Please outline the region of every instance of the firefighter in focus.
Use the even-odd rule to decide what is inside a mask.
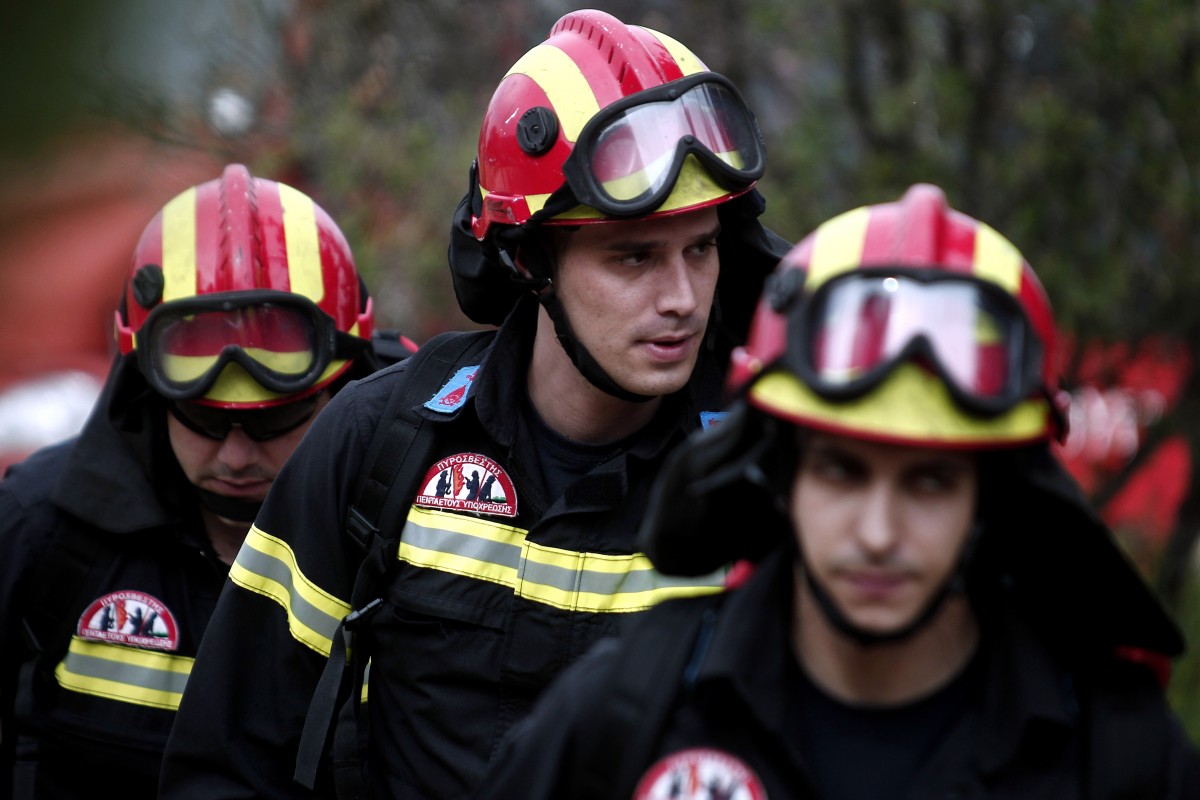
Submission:
[[[273,480],[315,417],[343,385],[379,367],[372,341],[374,309],[338,225],[312,199],[288,185],[253,177],[243,165],[232,164],[218,178],[181,192],[158,212],[140,236],[115,320],[117,351],[104,388],[80,435],[37,452],[9,469],[0,486],[0,649],[3,656],[3,797],[80,798],[102,794],[104,784],[126,798],[156,798],[161,758],[200,641],[234,558]]]
[[[387,369],[336,397],[278,479],[242,550],[193,674],[168,748],[161,789],[166,798],[250,795],[263,797],[354,796],[364,776],[374,797],[462,798],[474,791],[501,737],[559,671],[599,639],[618,635],[624,622],[664,598],[720,591],[724,570],[680,580],[655,573],[635,541],[650,485],[670,448],[716,415],[731,347],[745,335],[763,281],[788,246],[759,223],[764,201],[754,188],[764,169],[765,151],[756,120],[733,85],[673,38],[590,9],[567,14],[501,79],[484,116],[468,191],[454,214],[449,259],[456,295],[466,316],[493,329],[440,335],[397,369]],[[416,428],[398,461],[400,477],[370,467],[395,428]],[[362,514],[356,500],[360,486],[392,488],[380,514]],[[357,746],[342,747],[347,696],[358,709]]]
[[[730,372],[732,409],[719,428],[693,436],[673,452],[656,487],[640,536],[646,552],[664,573],[688,576],[737,559],[743,579],[723,595],[662,603],[612,643],[601,643],[560,678],[504,743],[480,798],[636,798],[1023,798],[1200,798],[1200,758],[1164,699],[1162,667],[1182,651],[1181,634],[1048,447],[1065,433],[1065,405],[1057,388],[1054,320],[1041,284],[1020,253],[992,228],[948,207],[941,189],[919,183],[896,202],[859,208],[828,221],[790,251],[770,280],[744,348],[737,350]]]

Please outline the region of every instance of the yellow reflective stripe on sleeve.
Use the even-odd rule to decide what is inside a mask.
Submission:
[[[161,233],[162,239],[163,303],[183,297],[191,296],[196,293],[196,187],[183,191],[163,207]]]
[[[288,264],[289,285],[292,292],[299,293],[318,303],[324,298],[324,281],[321,266],[320,244],[313,200],[309,197],[285,184],[278,184],[279,197],[283,211]]]
[[[330,654],[333,636],[339,623],[350,612],[350,605],[317,586],[298,569],[294,553],[285,542],[264,532],[256,526],[252,526],[230,572],[230,577],[238,586],[277,601],[287,614],[289,631],[296,640],[326,657]]]
[[[398,559],[413,565],[495,583],[510,588],[521,598],[568,611],[600,613],[626,613],[644,610],[667,598],[710,594],[723,589],[725,570],[699,578],[687,579],[661,575],[644,554],[612,555],[571,551],[527,542],[526,531],[502,523],[413,506],[403,529]]]
[[[815,239],[805,282],[805,291],[811,293],[828,278],[860,263],[871,212],[868,207],[861,207],[838,216],[821,225],[815,232]]]
[[[138,649],[107,642],[91,641],[75,635],[71,641],[66,657],[54,670],[59,685],[67,690],[132,704],[176,711],[193,664],[192,658],[156,651]]]

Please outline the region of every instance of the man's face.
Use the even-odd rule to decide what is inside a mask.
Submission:
[[[556,291],[576,336],[609,376],[626,391],[658,397],[680,390],[688,381],[699,355],[720,271],[715,239],[720,229],[715,207],[667,217],[637,221],[585,225],[559,238]]]
[[[247,502],[262,502],[281,467],[294,450],[318,413],[329,401],[329,392],[321,392],[311,415],[296,427],[272,438],[260,441],[250,437],[241,427],[234,425],[223,439],[212,438],[189,428],[172,413],[167,414],[169,439],[176,458],[190,482],[201,489]]]
[[[897,631],[914,621],[954,572],[975,516],[978,476],[975,457],[968,453],[886,445],[819,433],[806,440],[790,498],[791,517],[806,566],[817,583],[825,589],[851,625],[879,635]]]

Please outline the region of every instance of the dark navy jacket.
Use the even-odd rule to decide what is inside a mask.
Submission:
[[[662,599],[718,590],[721,576],[676,580],[657,574],[637,548],[636,535],[650,485],[668,448],[701,424],[691,390],[667,399],[658,416],[628,448],[618,449],[557,496],[548,496],[522,406],[535,314],[529,305],[511,314],[478,366],[459,373],[430,397],[425,413],[436,430],[436,447],[407,515],[381,608],[371,619],[372,648],[366,697],[369,720],[367,767],[376,796],[458,799],[473,791],[507,729],[529,709],[542,688],[594,642],[617,635],[624,622]],[[231,573],[188,687],[168,750],[162,787],[165,798],[306,796],[292,781],[301,731],[338,622],[350,611],[349,600],[360,554],[349,548],[343,526],[353,487],[390,394],[410,378],[407,362],[352,385],[335,396],[277,479]]]
[[[663,797],[735,797],[804,800],[819,798],[794,717],[806,713],[796,678],[798,668],[791,647],[792,557],[786,549],[765,560],[747,584],[726,593],[711,627],[678,672],[652,675],[644,681],[657,687],[644,704],[669,703],[662,731],[644,751],[617,756],[634,761],[633,787],[619,784],[620,763],[596,763],[597,754],[623,753],[610,742],[633,739],[644,718],[633,721],[609,712],[617,688],[640,670],[653,669],[656,643],[667,640],[671,629],[709,612],[714,603],[705,598],[671,601],[638,620],[622,640],[598,645],[546,691],[533,712],[511,731],[478,797],[482,800],[567,798],[593,800]],[[1145,667],[1108,655],[1064,652],[1014,615],[1002,612],[988,627],[980,690],[918,772],[913,784],[888,795],[914,800],[936,798],[1007,798],[1013,800],[1072,800],[1139,797],[1172,800],[1200,797],[1200,756],[1169,709],[1156,676]],[[893,742],[898,751],[910,746],[906,738]],[[635,642],[646,650],[634,656]]]
[[[4,665],[0,699],[3,704],[3,786],[9,789],[16,748],[20,747],[24,780],[36,780],[36,797],[93,797],[106,791],[129,797],[155,797],[162,751],[198,646],[228,569],[211,554],[183,475],[170,453],[165,433],[165,409],[150,409],[151,400],[130,376],[134,367],[119,358],[93,413],[78,438],[41,450],[12,468],[0,484],[0,649]],[[22,682],[21,667],[33,657],[26,623],[36,629],[44,654]],[[16,718],[14,705],[25,704],[27,712]],[[63,569],[72,560],[85,562],[77,568]]]

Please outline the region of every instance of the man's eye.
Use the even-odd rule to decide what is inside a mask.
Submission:
[[[856,474],[853,465],[843,460],[824,457],[818,457],[810,460],[809,467],[810,472],[820,479],[832,482],[846,482],[852,480]]]
[[[635,268],[643,266],[648,260],[648,256],[644,253],[627,253],[619,256],[615,259],[616,263],[624,267]]]
[[[914,490],[924,493],[940,493],[948,491],[956,487],[961,478],[957,473],[947,470],[929,470],[915,473],[910,478],[910,485]]]

